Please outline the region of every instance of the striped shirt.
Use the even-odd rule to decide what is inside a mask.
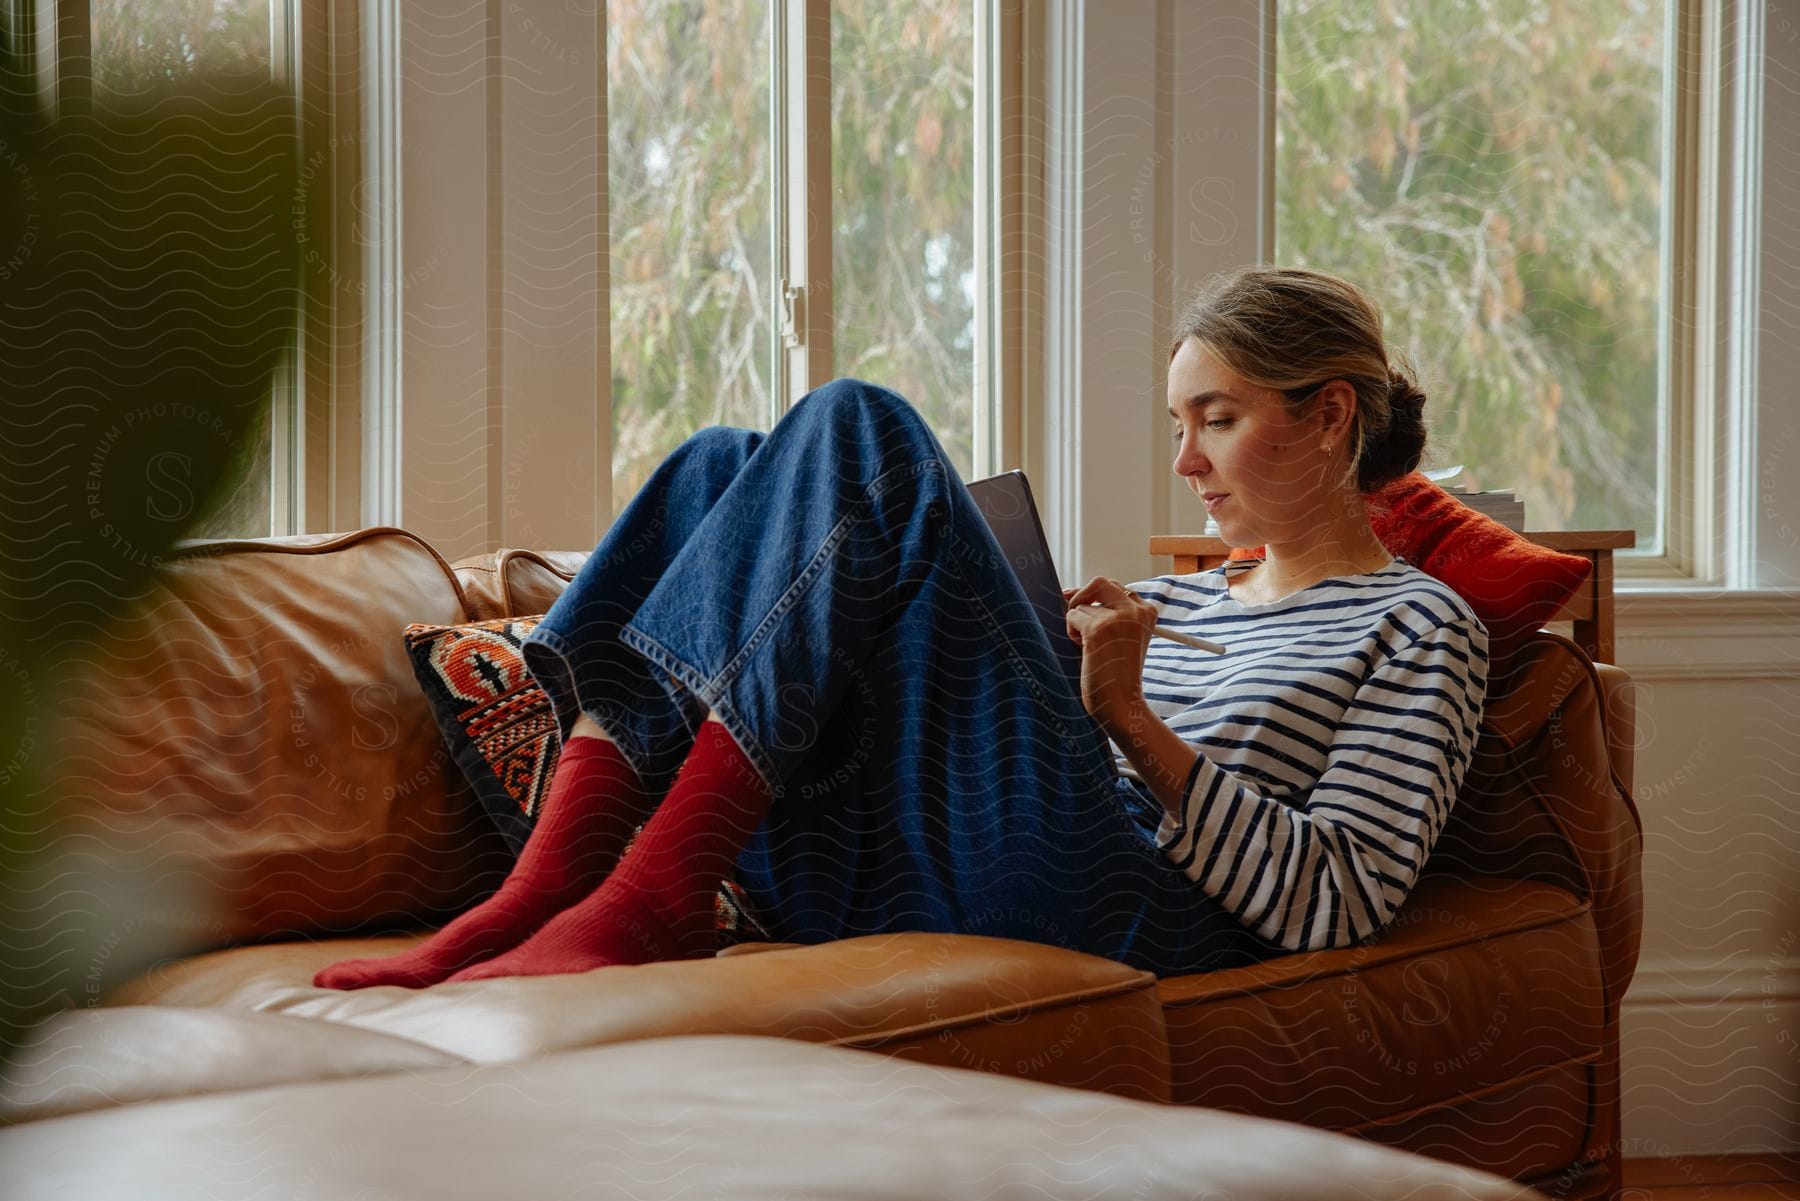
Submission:
[[[1458,595],[1445,585],[1401,559],[1373,572],[1323,581],[1266,605],[1239,604],[1229,593],[1226,577],[1252,565],[1240,560],[1211,571],[1134,582],[1129,589],[1159,608],[1159,623],[1222,643],[1230,649],[1222,656],[1152,637],[1142,683],[1150,708],[1201,754],[1184,786],[1181,818],[1165,813],[1154,842],[1188,876],[1252,931],[1289,950],[1348,946],[1386,925],[1413,885],[1443,825],[1468,766],[1487,691],[1487,630]],[[1140,778],[1115,742],[1112,749],[1122,774]]]

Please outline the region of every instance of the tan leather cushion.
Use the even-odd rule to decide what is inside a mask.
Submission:
[[[259,1087],[281,1083],[443,1067],[463,1062],[458,1057],[411,1041],[353,1027],[266,1014],[210,1009],[136,1007],[73,1011],[61,1014],[31,1031],[0,1071],[0,1122],[21,1122],[159,1099]]]
[[[417,991],[388,987],[347,992],[314,988],[309,981],[317,968],[340,958],[391,953],[409,940],[345,940],[238,948],[170,965],[113,994],[108,1003],[230,1007],[322,1019],[406,1037],[480,1063],[515,1061],[558,1049],[689,1033],[752,1033],[878,1049],[889,1054],[1156,1100],[1167,1099],[1169,1071],[1163,1019],[1151,975],[1108,960],[1039,944],[974,936],[893,934],[706,960],[608,968],[582,974],[453,983]]]
[[[1597,941],[1588,905],[1562,890],[1534,882],[1426,876],[1385,934],[1359,948],[1298,954],[1238,969],[1160,982],[1171,1046],[1174,1101],[1266,1115],[1329,1128],[1359,1130],[1508,1086],[1535,1074],[1593,1062],[1603,1041],[1605,1017]],[[1584,1136],[1589,1118],[1585,1086],[1553,1117],[1570,1156],[1527,1166],[1548,1171],[1568,1162]],[[1529,1133],[1492,1120],[1470,1127],[1485,1142],[1465,1149],[1475,1163],[1516,1159],[1515,1136]]]
[[[509,548],[460,560],[452,567],[465,593],[470,621],[546,613],[588,557],[590,551],[542,551]]]
[[[173,560],[159,587],[120,624],[93,671],[76,686],[58,749],[56,786],[63,811],[114,849],[150,849],[160,876],[198,875],[215,889],[211,912],[194,914],[192,936],[209,944],[358,925],[378,919],[455,910],[495,883],[505,864],[501,842],[450,762],[400,641],[406,623],[462,621],[463,601],[447,566],[431,547],[402,530],[370,529],[352,534],[198,544]]]
[[[511,1197],[774,1200],[784,1198],[1004,1201],[1125,1197],[1148,1201],[1217,1197],[1246,1201],[1465,1200],[1536,1197],[1507,1182],[1347,1138],[1278,1123],[1158,1105],[772,1039],[695,1036],[573,1051],[526,1062],[193,1099],[31,1124],[0,1132],[0,1192],[18,1201],[124,1197],[207,1201],[215,1198],[430,1197],[443,1201]]]

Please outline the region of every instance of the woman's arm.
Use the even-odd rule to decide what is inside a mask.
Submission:
[[[1150,634],[1160,611],[1111,579],[1096,576],[1084,588],[1064,590],[1069,635],[1082,647],[1082,700],[1100,727],[1119,746],[1172,819],[1180,821],[1186,784],[1200,754],[1149,708],[1142,691],[1143,670]]]
[[[1183,815],[1188,782],[1196,769],[1201,754],[1149,708],[1140,691],[1136,700],[1106,732],[1118,746],[1171,818],[1178,823]]]
[[[1166,816],[1155,840],[1177,867],[1257,934],[1290,950],[1350,946],[1384,927],[1412,889],[1448,816],[1472,755],[1486,689],[1485,635],[1460,624],[1430,629],[1392,651],[1359,686],[1331,739],[1325,770],[1307,793],[1277,797],[1198,754],[1183,786],[1179,815]]]
[[[1099,577],[1070,595],[1069,630],[1083,647],[1082,698],[1090,713],[1135,767],[1166,810],[1156,845],[1210,896],[1262,937],[1292,950],[1349,946],[1385,926],[1413,886],[1453,804],[1472,753],[1486,689],[1486,635],[1480,627],[1459,621],[1422,630],[1390,649],[1358,687],[1331,738],[1325,770],[1306,794],[1277,796],[1215,763],[1149,711],[1142,693],[1142,664],[1157,610],[1113,581]]]

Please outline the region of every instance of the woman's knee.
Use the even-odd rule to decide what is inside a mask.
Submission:
[[[708,474],[728,480],[738,473],[767,435],[757,431],[727,426],[708,426],[697,431],[684,440],[669,456],[665,465],[701,463]]]
[[[806,428],[806,442],[828,438],[841,443],[855,443],[877,453],[889,467],[897,460],[914,463],[926,458],[948,466],[947,454],[920,413],[899,393],[863,380],[845,377],[830,382],[810,392],[790,413],[787,418]]]
[[[793,414],[807,413],[808,419],[861,424],[873,422],[880,426],[895,422],[924,429],[923,421],[911,403],[897,392],[860,379],[843,377],[831,381],[809,392],[795,407]]]

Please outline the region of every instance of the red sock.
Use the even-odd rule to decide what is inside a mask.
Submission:
[[[704,957],[718,948],[713,902],[721,880],[730,874],[740,852],[768,812],[772,796],[751,763],[720,723],[704,721],[697,739],[672,788],[618,866],[589,897],[556,917],[515,949],[454,975],[456,982],[498,976],[574,973],[609,965]]]
[[[347,989],[387,984],[418,989],[443,981],[456,972],[516,946],[563,909],[587,895],[606,877],[636,826],[648,815],[653,802],[615,744],[605,739],[577,736],[564,744],[541,815],[507,879],[493,896],[460,916],[421,945],[389,958],[347,960],[320,970],[313,979],[317,987]]]

